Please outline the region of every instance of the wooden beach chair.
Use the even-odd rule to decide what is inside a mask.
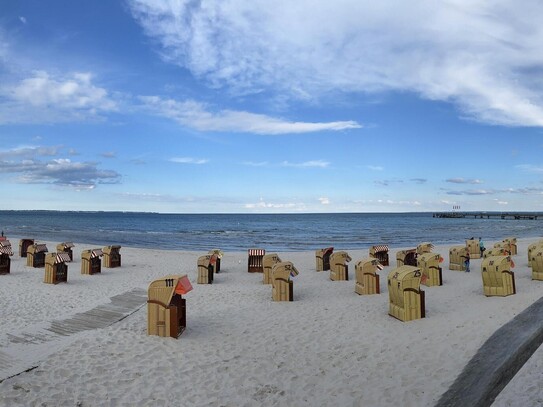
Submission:
[[[391,271],[388,275],[389,307],[389,315],[400,320],[405,322],[425,317],[425,292],[419,288],[422,274],[419,268],[412,266],[404,265]]]
[[[511,265],[512,261],[510,256],[494,256],[483,259],[481,266],[484,296],[508,296],[516,293],[514,273],[511,270]]]
[[[101,256],[103,256],[103,252],[101,248],[97,248],[95,249],[91,249],[83,250],[81,254],[81,274],[87,275],[91,275],[101,273]]]
[[[333,281],[346,281],[349,279],[348,272],[348,263],[352,260],[346,251],[340,251],[332,253],[330,257],[330,279]]]
[[[528,248],[527,252],[528,254],[528,266],[531,267],[532,267],[532,253],[541,248],[539,247],[543,248],[543,240],[540,240],[536,242],[529,245]]]
[[[208,252],[208,254],[216,255],[216,260],[214,266],[214,271],[215,273],[219,273],[221,270],[221,260],[224,254],[221,249],[213,249]]]
[[[294,266],[292,262],[286,261],[288,262],[280,262],[273,265],[272,272],[272,301],[293,301],[293,281],[289,278],[298,275],[298,270]]]
[[[265,249],[248,249],[248,273],[259,272],[263,272],[263,258],[265,254]]]
[[[449,269],[459,271],[465,271],[466,267],[464,262],[469,252],[467,246],[454,246],[449,249]]]
[[[272,284],[272,269],[275,264],[281,262],[281,260],[278,255],[277,253],[270,253],[263,256],[263,284]]]
[[[214,279],[214,265],[216,261],[216,254],[208,254],[199,257],[197,261],[197,274],[198,272],[197,283],[200,284],[212,284]]]
[[[537,249],[532,251],[532,258],[531,262],[532,266],[532,280],[538,280],[543,281],[543,246],[538,246]]]
[[[417,253],[417,249],[416,248],[412,249],[401,250],[396,253],[396,257],[397,267],[400,267],[404,265],[408,265],[416,267],[417,265],[417,259],[416,261]]]
[[[102,249],[103,253],[103,266],[107,268],[112,268],[121,267],[121,256],[120,252],[121,246],[119,245],[111,245],[105,247]]]
[[[53,284],[57,284],[61,282],[67,282],[68,265],[65,263],[70,261],[69,253],[64,252],[60,252],[56,253],[48,253],[45,257],[45,268],[44,283]]]
[[[23,238],[25,239],[20,239],[19,244],[19,256],[23,258],[23,257],[26,258],[27,256],[28,247],[34,244],[35,243],[34,239]]]
[[[382,266],[389,266],[389,249],[388,245],[375,245],[370,247],[369,252],[369,256],[377,259]]]
[[[380,294],[380,285],[378,271],[382,270],[383,267],[378,259],[370,257],[371,258],[359,260],[355,265],[355,293],[362,295]]]
[[[443,285],[442,268],[439,266],[443,259],[440,254],[434,253],[421,253],[417,258],[418,267],[421,271],[421,283],[428,287],[435,286],[439,286]]]
[[[509,244],[510,250],[512,256],[517,255],[517,238],[515,237],[510,237],[503,239],[503,242],[507,244]]]
[[[27,266],[29,267],[40,268],[45,266],[45,256],[48,251],[46,244],[36,244],[36,243],[29,246],[27,250]]]
[[[186,300],[181,296],[193,290],[187,275],[169,275],[156,280],[149,285],[147,306],[148,312],[148,325],[147,329],[148,335],[155,335],[163,337],[169,337],[178,338],[186,328]]]
[[[479,242],[479,239],[469,239],[467,240],[466,241],[466,246],[468,249],[470,255],[470,259],[477,259],[481,258],[481,254]]]
[[[72,248],[76,246],[71,242],[64,242],[59,244],[56,247],[57,252],[65,252],[69,254],[70,261],[73,261],[73,252]]]
[[[9,240],[2,240],[0,243],[0,275],[1,275],[10,273],[11,258],[9,257],[13,255],[13,250],[11,244]]]
[[[317,272],[330,270],[330,256],[332,255],[334,247],[327,247],[329,248],[325,248],[317,250],[316,250],[315,254],[316,258],[316,270]]]

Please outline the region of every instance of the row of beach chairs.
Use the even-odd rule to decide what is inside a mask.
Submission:
[[[68,263],[73,261],[73,250],[74,244],[71,242],[64,242],[57,245],[57,252],[49,253],[46,244],[41,243],[37,243],[32,239],[21,239],[19,243],[19,256],[27,259],[26,266],[36,268],[45,268],[44,283],[55,284],[62,282],[67,282],[68,268]],[[101,273],[102,262],[101,258],[103,257],[103,266],[107,268],[115,268],[121,266],[121,262],[120,245],[112,245],[101,248],[83,250],[81,254],[81,274],[93,275],[91,274]],[[13,256],[13,250],[9,240],[5,239],[0,240],[0,274],[10,274],[11,262],[10,256]]]

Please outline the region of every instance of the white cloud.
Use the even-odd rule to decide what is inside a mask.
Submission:
[[[27,24],[27,19],[23,16],[19,16],[19,20],[24,24]]]
[[[358,92],[366,93],[387,91],[414,92],[423,98],[455,103],[465,116],[488,123],[521,126],[543,126],[543,84],[540,73],[543,66],[543,4],[537,0],[525,0],[520,7],[514,0],[501,0],[497,2],[454,0],[448,2],[420,1],[414,6],[412,2],[397,0],[378,2],[367,0],[340,0],[328,2],[277,0],[272,8],[267,0],[209,0],[204,2],[139,0],[129,0],[132,13],[148,35],[159,41],[163,58],[188,69],[197,77],[204,78],[214,87],[225,86],[236,92],[272,92],[295,99],[321,98],[331,91]]]
[[[528,172],[539,173],[543,172],[543,166],[539,166],[528,164],[524,164],[522,165],[517,165],[516,168],[520,169],[520,170]]]
[[[294,122],[259,114],[242,111],[224,110],[212,112],[209,106],[193,100],[179,101],[168,99],[163,99],[157,96],[141,96],[140,100],[145,104],[146,109],[155,114],[172,119],[185,126],[201,131],[234,132],[241,132],[272,135],[314,132],[328,130],[340,130],[360,128],[359,124],[353,121],[344,121],[319,123],[305,122]]]
[[[482,184],[482,181],[477,179],[473,179],[455,178],[450,178],[445,180],[445,182],[451,183],[464,184]]]
[[[326,168],[328,167],[330,163],[326,161],[322,160],[310,160],[312,161],[308,161],[299,163],[293,163],[286,161],[281,162],[281,166],[287,167],[308,168]]]
[[[169,161],[176,163],[187,164],[195,164],[199,165],[208,163],[210,161],[207,159],[201,159],[189,157],[178,157],[174,158],[171,158]]]
[[[260,210],[260,209],[265,210],[286,210],[284,209],[291,210],[303,210],[306,208],[305,204],[301,203],[288,202],[286,203],[271,202],[267,202],[262,198],[260,198],[259,202],[255,203],[247,203],[243,206],[247,209]]]
[[[374,171],[383,171],[384,169],[385,168],[381,166],[367,165],[366,167],[371,170]]]
[[[102,170],[98,169],[97,164],[92,162],[74,162],[69,159],[58,158],[47,161],[43,161],[31,158],[24,158],[18,161],[10,160],[3,160],[0,156],[0,173],[5,173],[20,174],[17,182],[21,183],[42,184],[51,184],[64,187],[71,187],[77,189],[93,189],[98,184],[120,183],[120,174],[112,170]]]
[[[328,197],[322,197],[318,198],[318,201],[323,205],[329,205],[330,203],[330,201]]]
[[[43,71],[35,71],[33,75],[15,84],[0,85],[0,95],[4,100],[0,105],[0,123],[48,123],[78,121],[100,118],[100,114],[117,110],[117,105],[105,89],[94,85],[91,73],[74,73],[64,77],[54,77]]]
[[[270,165],[268,164],[270,163],[266,161],[260,162],[245,161],[245,162],[241,163],[244,165],[256,167],[262,167]]]

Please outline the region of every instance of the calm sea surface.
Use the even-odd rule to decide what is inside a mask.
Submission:
[[[447,219],[433,218],[431,213],[401,213],[371,214],[359,213],[325,214],[173,214],[104,212],[20,211],[0,211],[0,227],[15,246],[17,239],[24,237],[57,242],[71,241],[102,245],[116,244],[135,247],[177,250],[207,250],[211,248],[233,251],[241,251],[254,247],[280,251],[314,250],[324,247],[333,246],[339,249],[364,249],[375,244],[387,244],[393,247],[416,246],[419,242],[427,241],[437,244],[460,244],[468,237],[482,237],[485,241],[500,240],[509,236],[519,237],[541,237],[543,233],[543,220],[459,219]]]

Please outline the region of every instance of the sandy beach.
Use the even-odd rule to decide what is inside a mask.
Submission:
[[[0,405],[7,406],[395,406],[433,406],[485,340],[501,326],[542,296],[543,282],[532,281],[526,253],[528,245],[538,239],[520,239],[515,263],[516,295],[505,297],[486,297],[482,294],[481,259],[471,259],[471,273],[448,270],[448,246],[437,246],[433,251],[443,256],[443,287],[426,287],[426,318],[405,323],[388,316],[387,275],[395,266],[396,247],[390,250],[391,265],[380,272],[381,295],[361,296],[354,293],[354,264],[368,255],[368,250],[347,250],[353,259],[349,267],[351,281],[331,282],[328,271],[315,272],[315,252],[280,252],[280,258],[294,262],[300,274],[294,278],[294,302],[277,303],[271,301],[271,286],[262,284],[262,274],[247,273],[247,252],[225,252],[221,267],[212,285],[196,285],[197,257],[208,252],[181,252],[122,247],[122,268],[103,269],[99,275],[80,275],[81,250],[96,247],[75,241],[74,260],[68,267],[68,284],[43,284],[44,268],[26,268],[26,260],[15,254],[12,258],[11,274],[0,276],[1,309],[0,364],[4,373],[11,367],[24,364],[33,369],[0,382]],[[43,332],[54,320],[61,320],[110,302],[110,298],[137,289],[146,290],[151,281],[168,274],[188,274],[194,288],[187,296],[187,330],[177,339],[147,336],[147,310],[145,304],[121,321],[107,327],[64,336],[45,335],[42,344],[15,343],[13,339]],[[543,352],[540,348],[494,402],[495,406],[534,406],[543,404],[540,382]],[[58,242],[46,242],[51,252]],[[12,244],[17,252],[18,239],[12,238]]]

